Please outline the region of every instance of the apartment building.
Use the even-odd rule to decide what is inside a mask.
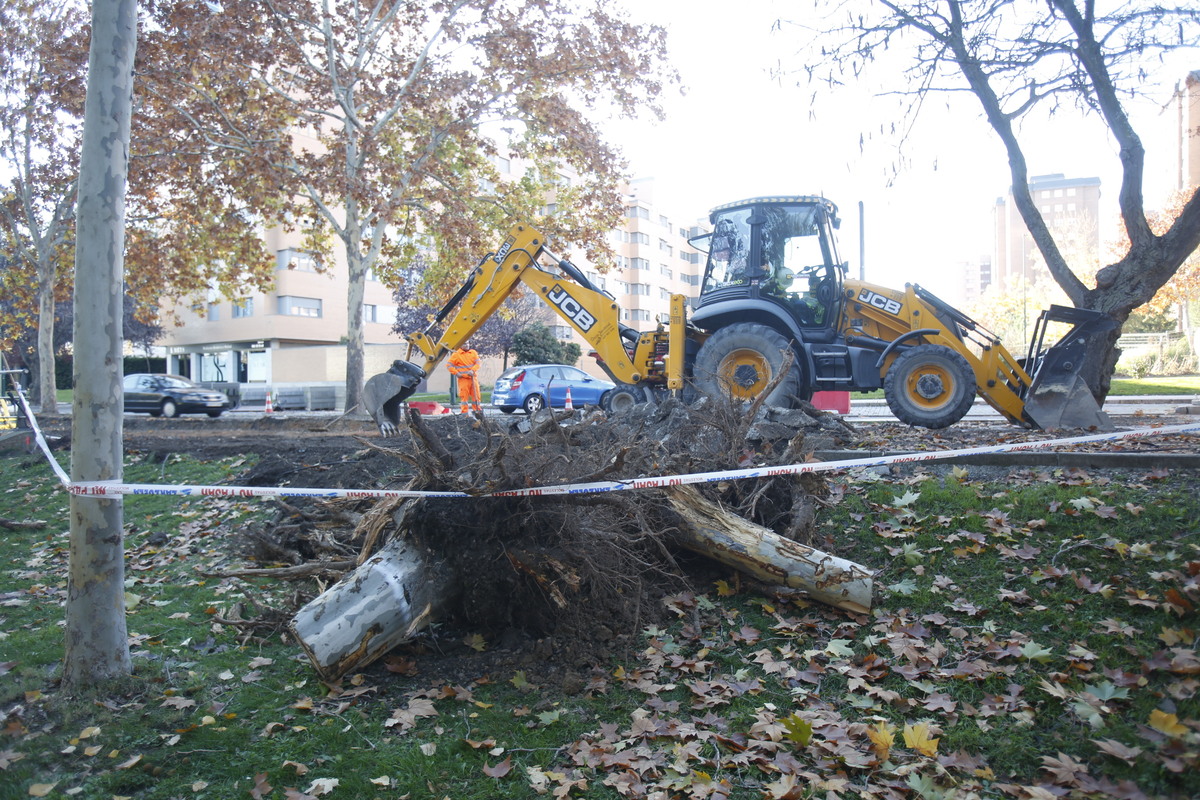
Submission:
[[[167,329],[163,342],[168,356],[168,370],[200,380],[270,385],[344,383],[348,274],[343,254],[335,250],[332,267],[317,273],[314,258],[299,248],[297,235],[272,230],[264,236],[268,247],[277,254],[274,284],[268,292],[249,292],[233,300],[214,292],[205,301],[173,309],[182,324]],[[602,274],[596,266],[585,261],[577,262],[589,277],[611,294],[622,309],[623,322],[638,330],[648,330],[667,317],[671,293],[697,298],[705,258],[686,241],[705,230],[701,225],[682,222],[653,204],[653,180],[645,179],[629,184],[623,225],[610,233],[619,265]],[[363,307],[366,375],[385,371],[393,360],[404,357],[408,348],[391,330],[397,310],[389,287],[369,277]],[[590,347],[547,308],[544,321],[561,340],[578,342],[585,354],[577,365],[598,377],[604,374],[586,354]],[[499,359],[486,359],[480,373],[484,384],[490,383],[503,369]],[[449,384],[448,374],[430,375],[429,390],[445,391]]]
[[[312,255],[298,248],[298,236],[273,229],[264,235],[267,247],[277,255],[274,284],[268,292],[249,292],[232,300],[213,290],[204,301],[170,309],[179,318],[178,326],[168,326],[162,342],[168,356],[168,371],[201,380],[257,384],[318,383],[344,381],[348,274],[343,253],[335,249],[333,267],[320,273]],[[396,310],[391,290],[369,276],[362,310],[369,374],[385,369],[393,359],[403,356],[404,350],[391,330]]]
[[[1100,251],[1099,219],[1100,181],[1099,177],[1067,178],[1060,173],[1031,177],[1029,188],[1034,201],[1067,258],[1077,264],[1087,261],[1098,262]],[[1006,197],[998,198],[993,211],[995,252],[992,261],[992,281],[1003,290],[1011,290],[1023,283],[1049,277],[1040,253],[1022,219],[1010,191]]]
[[[603,274],[593,265],[580,265],[589,279],[613,296],[621,310],[622,322],[638,330],[649,330],[669,318],[669,299],[672,294],[684,294],[692,306],[698,297],[705,261],[704,254],[691,246],[687,240],[708,231],[704,222],[687,222],[685,218],[674,216],[654,203],[652,179],[639,179],[631,183],[625,196],[625,213],[623,225],[609,234],[618,263],[616,268]],[[546,323],[560,340],[579,343],[585,354],[578,366],[598,376],[603,374],[586,355],[589,345],[556,316],[548,311]]]

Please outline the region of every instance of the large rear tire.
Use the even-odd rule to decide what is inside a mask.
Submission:
[[[789,341],[774,329],[755,323],[738,323],[721,329],[707,339],[697,354],[693,369],[693,383],[701,393],[716,396],[728,395],[739,400],[750,400],[763,393],[784,367]],[[797,400],[811,398],[811,391],[804,388],[802,368],[797,359],[793,359],[791,367],[764,401],[769,406],[792,408]]]
[[[945,346],[926,344],[909,349],[896,358],[884,377],[884,395],[890,409],[899,420],[910,425],[932,429],[941,429],[954,424],[965,416],[974,401],[976,389],[975,375],[970,365],[962,355]]]

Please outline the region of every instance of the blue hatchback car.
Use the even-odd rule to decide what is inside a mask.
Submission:
[[[573,406],[599,405],[603,396],[616,386],[613,382],[593,377],[582,370],[572,366],[556,364],[514,366],[504,371],[494,384],[491,404],[505,413],[511,413],[522,407],[529,415],[547,406],[558,408],[564,407],[569,387]]]

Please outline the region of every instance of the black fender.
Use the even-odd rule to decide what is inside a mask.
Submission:
[[[882,369],[884,363],[888,356],[897,349],[905,344],[908,340],[927,335],[934,335],[942,332],[938,329],[915,329],[901,335],[889,342],[880,355],[875,365],[877,369]]]

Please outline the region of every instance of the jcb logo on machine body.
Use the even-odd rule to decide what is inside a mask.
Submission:
[[[589,312],[560,285],[556,284],[547,295],[548,301],[560,309],[565,316],[579,327],[581,331],[587,332],[596,324],[596,318]]]
[[[858,300],[893,315],[899,315],[902,307],[899,301],[891,299],[869,290],[863,289],[858,296]]]

